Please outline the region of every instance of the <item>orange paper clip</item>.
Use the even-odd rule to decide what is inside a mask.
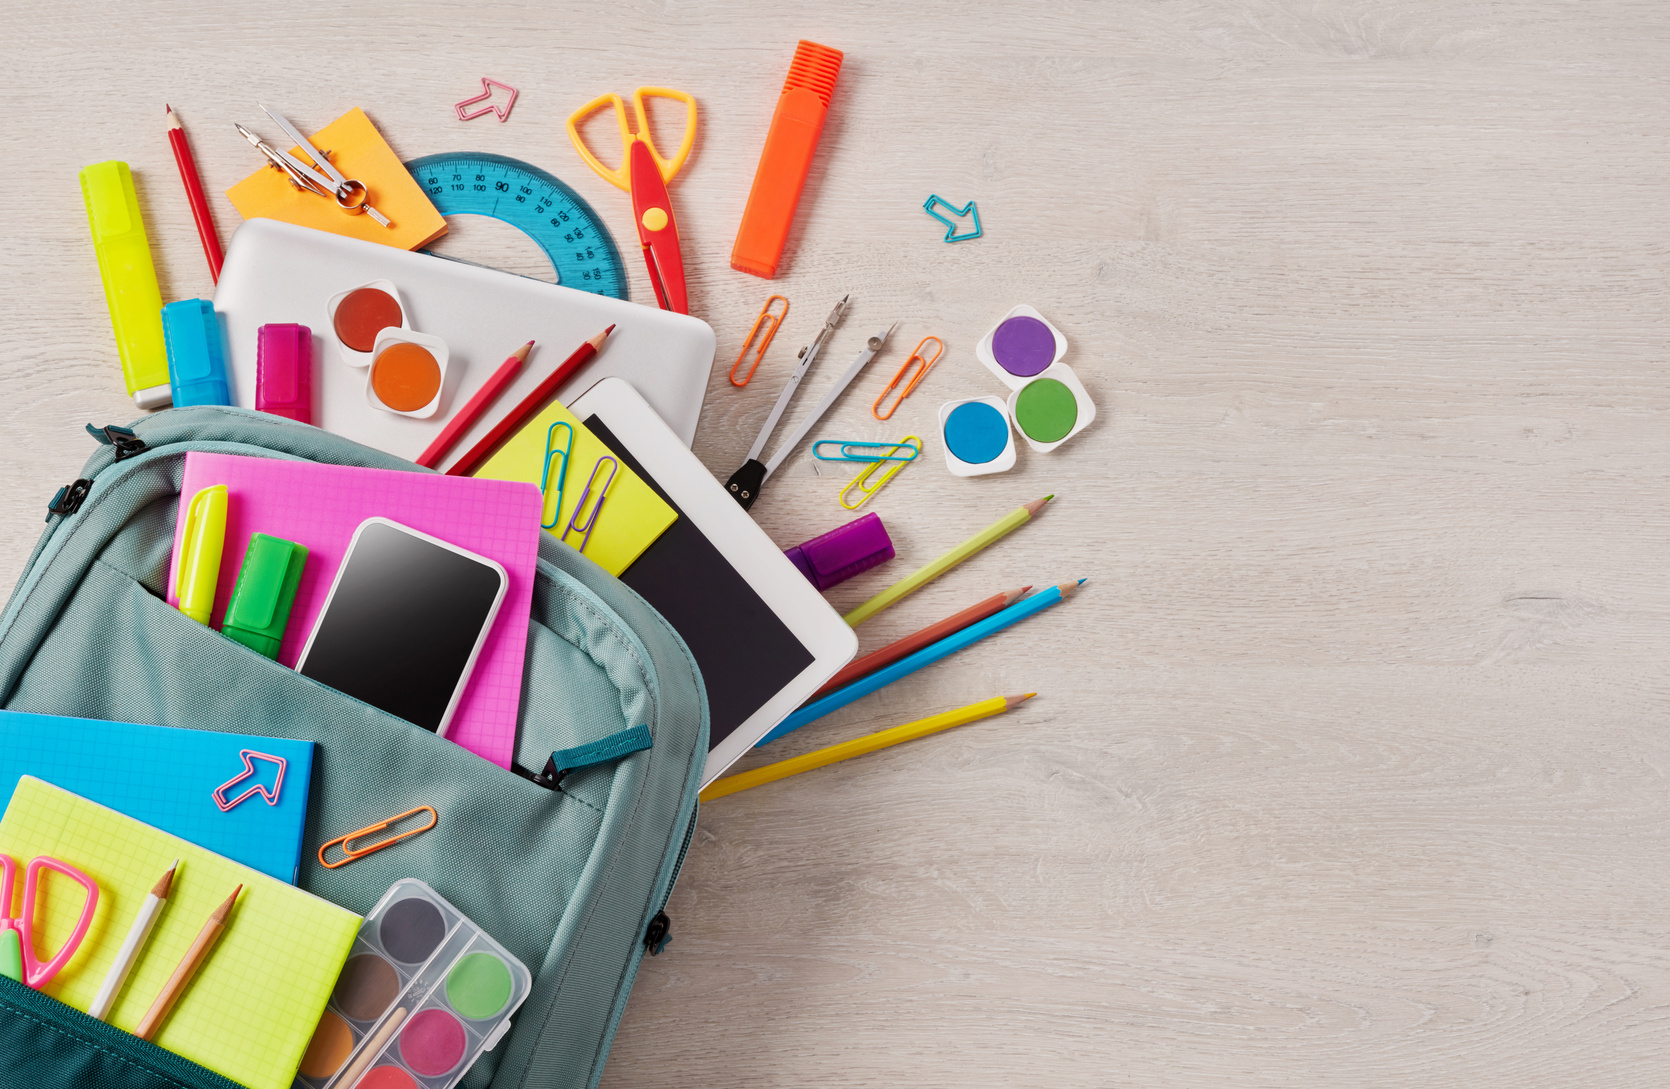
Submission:
[[[873,403],[872,415],[879,420],[889,420],[900,404],[912,392],[943,353],[943,342],[938,337],[928,336],[921,341]],[[918,365],[918,369],[884,413],[881,406],[888,394],[898,387],[914,364]],[[931,358],[925,358],[922,353],[925,346],[931,340],[938,346]]]
[[[343,836],[328,841],[321,846],[318,852],[319,862],[327,868],[334,869],[433,828],[438,820],[437,811],[431,806],[423,805]],[[350,842],[386,830],[401,821],[425,811],[429,812],[428,824],[404,832],[400,832],[365,847],[357,849],[351,847]],[[326,853],[332,846],[340,846],[344,857],[334,862],[326,861]]]
[[[729,374],[729,379],[732,385],[739,388],[746,386],[759,366],[764,354],[789,310],[789,301],[782,295],[771,295],[752,327]],[[754,362],[747,373],[739,381],[736,374],[761,327],[770,318],[770,323],[763,339],[757,347]],[[774,302],[779,300],[784,303],[781,313],[773,315],[771,308]]]

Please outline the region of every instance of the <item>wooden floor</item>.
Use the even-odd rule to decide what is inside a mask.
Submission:
[[[818,391],[873,327],[898,319],[898,337],[818,432],[843,437],[929,436],[929,453],[876,498],[900,558],[829,595],[845,609],[1027,499],[1057,494],[1040,520],[861,629],[868,649],[1006,587],[1088,578],[1078,598],[774,745],[778,758],[998,693],[1040,693],[1016,713],[707,805],[671,908],[674,943],[643,966],[602,1084],[606,1086],[1438,1087],[1658,1087],[1670,1074],[1670,290],[1670,8],[1661,3],[1218,0],[1024,3],[387,3],[360,17],[338,3],[86,5],[0,0],[0,59],[9,98],[0,127],[0,591],[16,580],[52,495],[92,450],[81,424],[129,420],[75,176],[86,163],[122,157],[137,173],[167,298],[207,295],[211,288],[163,135],[163,102],[181,112],[228,238],[238,217],[218,193],[258,164],[230,128],[268,102],[310,129],[363,105],[404,157],[468,148],[531,159],[580,189],[627,248],[635,299],[652,298],[631,244],[627,200],[584,169],[561,132],[564,115],[594,95],[658,83],[692,91],[703,111],[696,153],[673,187],[696,313],[718,330],[719,354],[695,450],[721,478],[738,465],[798,350],[844,291],[855,305],[806,388]],[[1060,327],[1101,414],[1091,431],[1000,476],[961,481],[944,472],[932,422],[942,400],[1004,392],[972,355],[978,337],[1015,302],[1032,302]],[[798,36],[846,49],[847,61],[782,275],[769,284],[728,269],[729,250],[771,110]],[[801,457],[770,485],[754,514],[784,546],[835,526],[840,483]],[[891,424],[872,421],[867,406],[910,345],[931,332],[949,351]],[[754,385],[733,391],[723,375],[772,290],[794,306]],[[461,225],[447,250],[520,271],[538,271],[537,254],[503,230]],[[985,237],[949,246],[920,206],[929,195],[978,203]],[[451,116],[485,74],[521,88],[508,124]]]

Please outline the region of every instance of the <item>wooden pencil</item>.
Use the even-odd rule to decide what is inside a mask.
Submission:
[[[150,1041],[212,948],[225,926],[227,918],[244,885],[240,884],[234,891],[210,916],[183,958],[135,1030],[134,1036]]]
[[[223,254],[200,178],[182,126],[171,107],[165,103],[166,123],[169,140],[211,273],[212,281],[218,282],[223,260]]]
[[[699,802],[706,803],[716,798],[925,736],[1002,713],[1033,697],[1036,692],[1017,696],[995,697],[961,708],[909,723],[748,771],[716,780],[699,793]]]
[[[146,942],[165,905],[179,862],[177,858],[153,887],[137,913],[111,967],[87,1011],[90,1016],[103,1021],[111,1009],[124,982],[142,952]]]
[[[1032,587],[1026,586],[1016,590],[997,594],[955,614],[854,660],[811,695],[806,702],[811,702],[834,690],[887,666],[908,655],[985,618],[1018,601]]]
[[[864,603],[843,618],[853,627],[912,593],[1034,518],[1054,496],[1051,494],[1020,507],[923,567]]]
[[[492,455],[510,435],[524,425],[556,394],[557,390],[600,350],[603,343],[617,326],[612,325],[581,345],[473,447],[446,471],[446,475],[459,476],[469,475]]]

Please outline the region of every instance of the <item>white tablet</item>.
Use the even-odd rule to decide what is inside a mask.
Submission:
[[[627,381],[610,377],[594,385],[568,407],[678,512],[679,518],[619,577],[658,610],[684,639],[701,669],[710,704],[710,749],[702,779],[704,787],[854,657],[858,643],[855,633]]]

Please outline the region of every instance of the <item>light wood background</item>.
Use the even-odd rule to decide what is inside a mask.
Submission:
[[[1061,327],[1102,414],[1091,432],[1004,475],[965,482],[943,472],[938,442],[875,500],[901,555],[829,596],[845,609],[1028,498],[1059,495],[1042,519],[862,629],[868,649],[1008,586],[1088,577],[1079,598],[773,746],[778,758],[998,693],[1041,693],[1016,713],[709,805],[672,904],[675,942],[641,971],[604,1086],[1616,1087],[1664,1085],[1670,1054],[1670,580],[1666,258],[1670,258],[1670,8],[1659,2],[1260,0],[1074,3],[496,3],[72,4],[3,0],[0,51],[7,101],[0,133],[0,590],[16,580],[52,494],[92,451],[82,423],[129,420],[74,175],[87,162],[123,157],[138,175],[167,298],[208,294],[210,284],[163,135],[162,103],[175,104],[216,193],[259,165],[229,127],[267,101],[310,130],[363,105],[403,156],[470,148],[531,159],[575,185],[630,246],[627,201],[584,169],[560,130],[567,112],[598,93],[660,82],[695,93],[703,112],[696,154],[674,188],[695,312],[714,324],[721,347],[695,450],[722,479],[739,463],[793,359],[839,294],[853,292],[853,311],[808,382],[804,409],[873,328],[898,318],[898,336],[818,433],[882,439],[927,429],[941,400],[1003,391],[971,355],[977,337],[1014,302],[1031,301]],[[771,285],[729,270],[727,257],[770,112],[799,36],[846,49],[847,62],[783,273]],[[815,476],[804,456],[769,485],[755,515],[784,546],[841,523],[836,478]],[[871,421],[867,405],[909,347],[932,332],[950,351],[891,425]],[[778,290],[794,308],[753,386],[733,391],[723,377],[758,306]],[[522,272],[540,261],[506,231],[461,224],[447,249]],[[450,110],[488,74],[522,89],[510,122],[457,122]],[[948,246],[920,206],[929,194],[979,202],[986,237]],[[639,260],[627,249],[635,298],[652,298]],[[217,198],[223,238],[238,217]]]

